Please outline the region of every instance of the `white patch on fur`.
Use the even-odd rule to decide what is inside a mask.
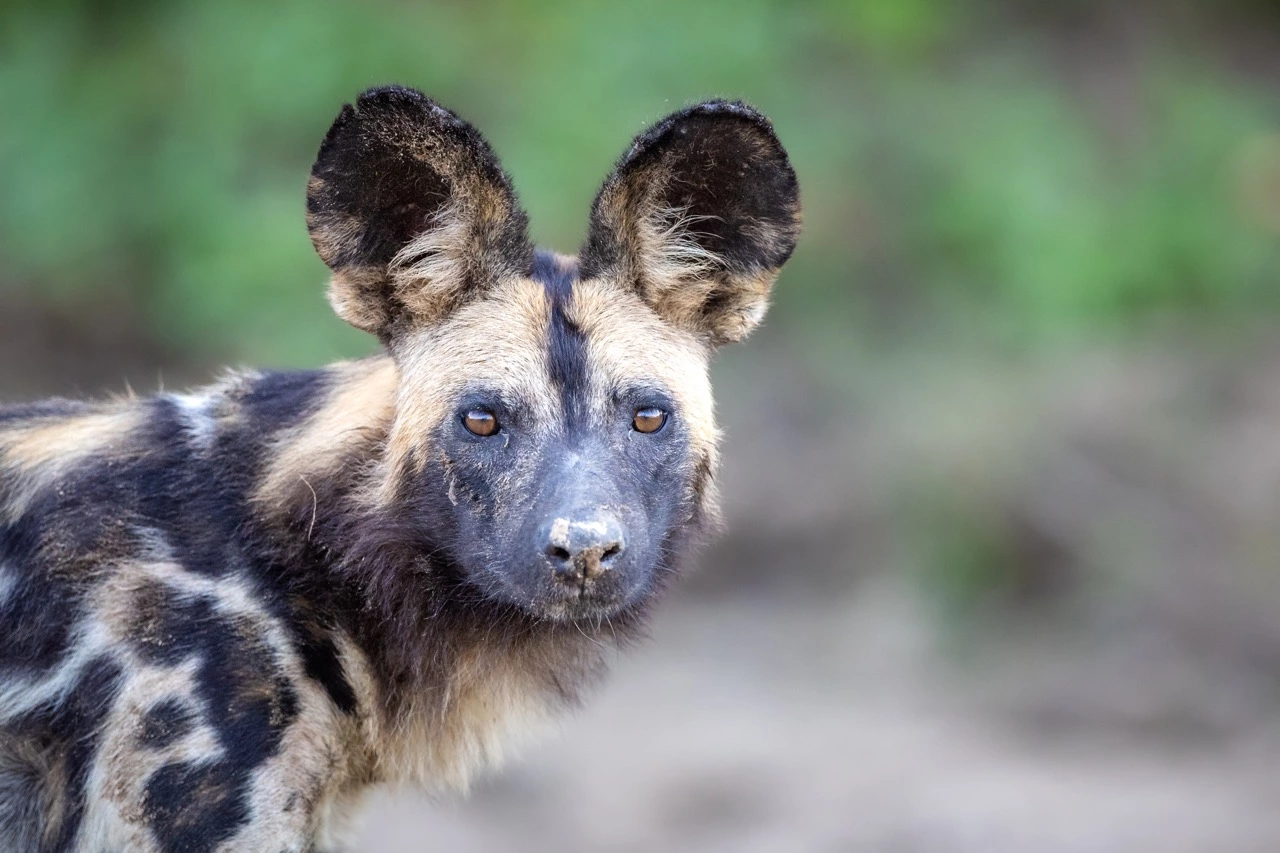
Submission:
[[[437,318],[444,310],[451,306],[468,279],[467,268],[468,239],[471,232],[471,218],[461,214],[456,204],[449,204],[438,211],[428,229],[405,245],[394,257],[389,266],[391,280],[400,300],[417,319],[427,321]]]
[[[201,449],[206,449],[211,445],[217,429],[217,423],[212,413],[214,402],[213,395],[207,392],[202,394],[170,394],[169,398],[179,409],[183,422],[183,426],[194,444]]]
[[[0,723],[29,712],[42,705],[57,703],[66,698],[79,683],[85,666],[98,657],[115,651],[110,634],[99,621],[85,618],[73,630],[68,644],[72,650],[55,668],[41,677],[29,678],[17,678],[0,682]]]
[[[129,612],[135,592],[155,582],[180,597],[210,597],[216,610],[252,633],[252,641],[267,651],[296,694],[297,715],[286,728],[278,751],[253,771],[249,821],[220,850],[295,850],[318,829],[319,810],[329,811],[340,789],[356,775],[361,753],[358,724],[340,719],[323,687],[308,678],[287,630],[264,608],[252,585],[242,578],[212,578],[186,570],[172,559],[171,549],[160,531],[139,529],[146,553],[141,560],[119,565],[98,591],[98,619],[112,627],[120,641],[115,657],[127,668],[123,688],[104,730],[107,735],[93,769],[88,794],[90,809],[80,838],[92,840],[91,849],[149,850],[151,842],[142,808],[148,778],[161,766],[175,761],[217,761],[224,752],[216,731],[202,724],[159,751],[141,746],[137,740],[148,708],[163,698],[177,696],[185,699],[201,721],[207,710],[196,697],[194,675],[203,660],[192,656],[173,668],[148,664],[132,652],[121,632],[129,630]]]
[[[282,649],[292,648],[293,640],[273,616],[262,607],[260,599],[250,584],[241,577],[211,577],[189,571],[178,562],[161,532],[139,527],[136,534],[146,543],[148,552],[144,561],[120,567],[111,581],[119,579],[136,583],[138,579],[145,578],[159,583],[178,593],[191,597],[206,596],[214,600],[216,610],[228,617],[249,617],[263,633],[257,638],[277,653]],[[278,660],[281,665],[287,662]]]
[[[358,773],[360,760],[357,725],[339,716],[322,687],[304,675],[301,663],[290,655],[280,661],[296,693],[299,712],[285,730],[277,752],[254,771],[250,797],[251,816],[246,825],[228,844],[229,849],[241,850],[302,851],[296,844],[314,836],[333,808],[342,789]]]
[[[557,546],[564,547],[568,547],[568,537],[571,524],[569,519],[561,517],[557,517],[551,524],[549,538],[552,544]]]
[[[195,673],[202,662],[194,657],[176,666],[149,666],[127,651],[116,658],[124,667],[120,690],[102,730],[104,735],[86,784],[84,818],[79,831],[79,848],[85,852],[109,849],[148,851],[156,848],[143,811],[146,787],[152,775],[164,765],[176,762],[198,763],[217,761],[225,751],[214,730],[205,723],[199,702],[188,705],[197,721],[190,731],[161,748],[144,747],[139,741],[149,708],[171,697],[189,700],[195,690]]]
[[[439,792],[448,791],[467,792],[478,773],[498,768],[522,747],[553,730],[556,717],[554,710],[531,685],[519,684],[517,679],[489,674],[478,679],[460,679],[439,708],[416,708],[388,733],[379,745],[380,767],[392,784],[411,785]]]
[[[11,568],[0,562],[0,607],[4,604],[17,587],[18,580],[15,573]]]
[[[692,216],[683,208],[658,208],[643,222],[638,234],[642,249],[641,272],[647,288],[656,293],[664,293],[706,277],[724,264],[722,257],[693,240],[697,233],[692,227],[698,222],[717,218],[709,216]]]

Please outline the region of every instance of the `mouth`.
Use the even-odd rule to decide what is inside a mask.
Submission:
[[[493,602],[515,607],[536,619],[565,623],[599,623],[625,613],[646,597],[647,583],[631,570],[620,568],[588,577],[586,573],[572,577],[557,575],[540,565],[515,569],[488,564],[464,575],[464,582],[483,597]]]
[[[599,621],[613,617],[625,610],[630,601],[624,596],[605,592],[596,588],[590,581],[580,585],[567,586],[536,597],[525,605],[525,609],[533,615],[554,621],[569,622]]]
[[[487,590],[488,596],[517,607],[536,619],[566,623],[590,622],[598,623],[621,614],[634,604],[635,594],[613,583],[601,584],[593,579],[574,583],[548,583],[532,590],[503,581]]]

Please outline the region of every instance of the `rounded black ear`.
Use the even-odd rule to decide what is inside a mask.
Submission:
[[[582,276],[613,277],[635,290],[663,319],[705,337],[713,346],[741,339],[763,319],[771,285],[795,246],[800,228],[799,188],[795,173],[768,119],[745,103],[714,100],[673,113],[639,136],[614,169],[594,201],[588,238],[581,254]]]
[[[329,298],[336,312],[351,324],[386,338],[404,324],[433,322],[504,277],[529,274],[533,252],[527,236],[527,218],[492,149],[475,128],[415,90],[393,86],[368,90],[342,109],[323,141],[311,173],[307,194],[307,224],[316,251],[333,272]]]

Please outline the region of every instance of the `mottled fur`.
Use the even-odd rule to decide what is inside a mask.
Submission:
[[[316,249],[333,270],[330,298],[341,317],[383,339],[383,354],[314,371],[237,373],[196,392],[93,404],[63,401],[0,409],[0,849],[20,851],[341,850],[363,797],[376,784],[458,788],[577,699],[601,673],[606,652],[631,638],[692,542],[715,523],[716,431],[706,365],[715,345],[740,338],[760,320],[769,286],[796,239],[798,206],[794,175],[767,121],[745,105],[711,102],[674,114],[635,142],[597,198],[583,260],[533,252],[511,184],[478,131],[418,93],[395,87],[369,91],[343,110],[324,141],[308,189],[307,220]],[[542,525],[588,499],[626,529],[625,556],[570,590],[548,572],[535,542]],[[459,415],[470,405],[497,412],[504,429],[484,440],[462,430]],[[659,435],[630,430],[631,411],[655,404],[671,414]]]

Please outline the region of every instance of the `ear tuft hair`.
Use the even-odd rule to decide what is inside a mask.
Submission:
[[[370,89],[342,109],[322,143],[307,188],[307,223],[316,250],[333,272],[329,298],[338,314],[353,325],[389,339],[402,324],[433,322],[505,276],[528,274],[533,255],[527,234],[527,216],[519,206],[512,185],[488,143],[475,128],[414,89],[392,86]]]
[[[763,319],[771,285],[796,244],[800,228],[799,188],[795,174],[768,118],[744,103],[713,100],[673,113],[636,138],[594,200],[589,237],[581,253],[582,276],[611,276],[632,288],[667,321],[705,337],[713,346],[742,339]]]

